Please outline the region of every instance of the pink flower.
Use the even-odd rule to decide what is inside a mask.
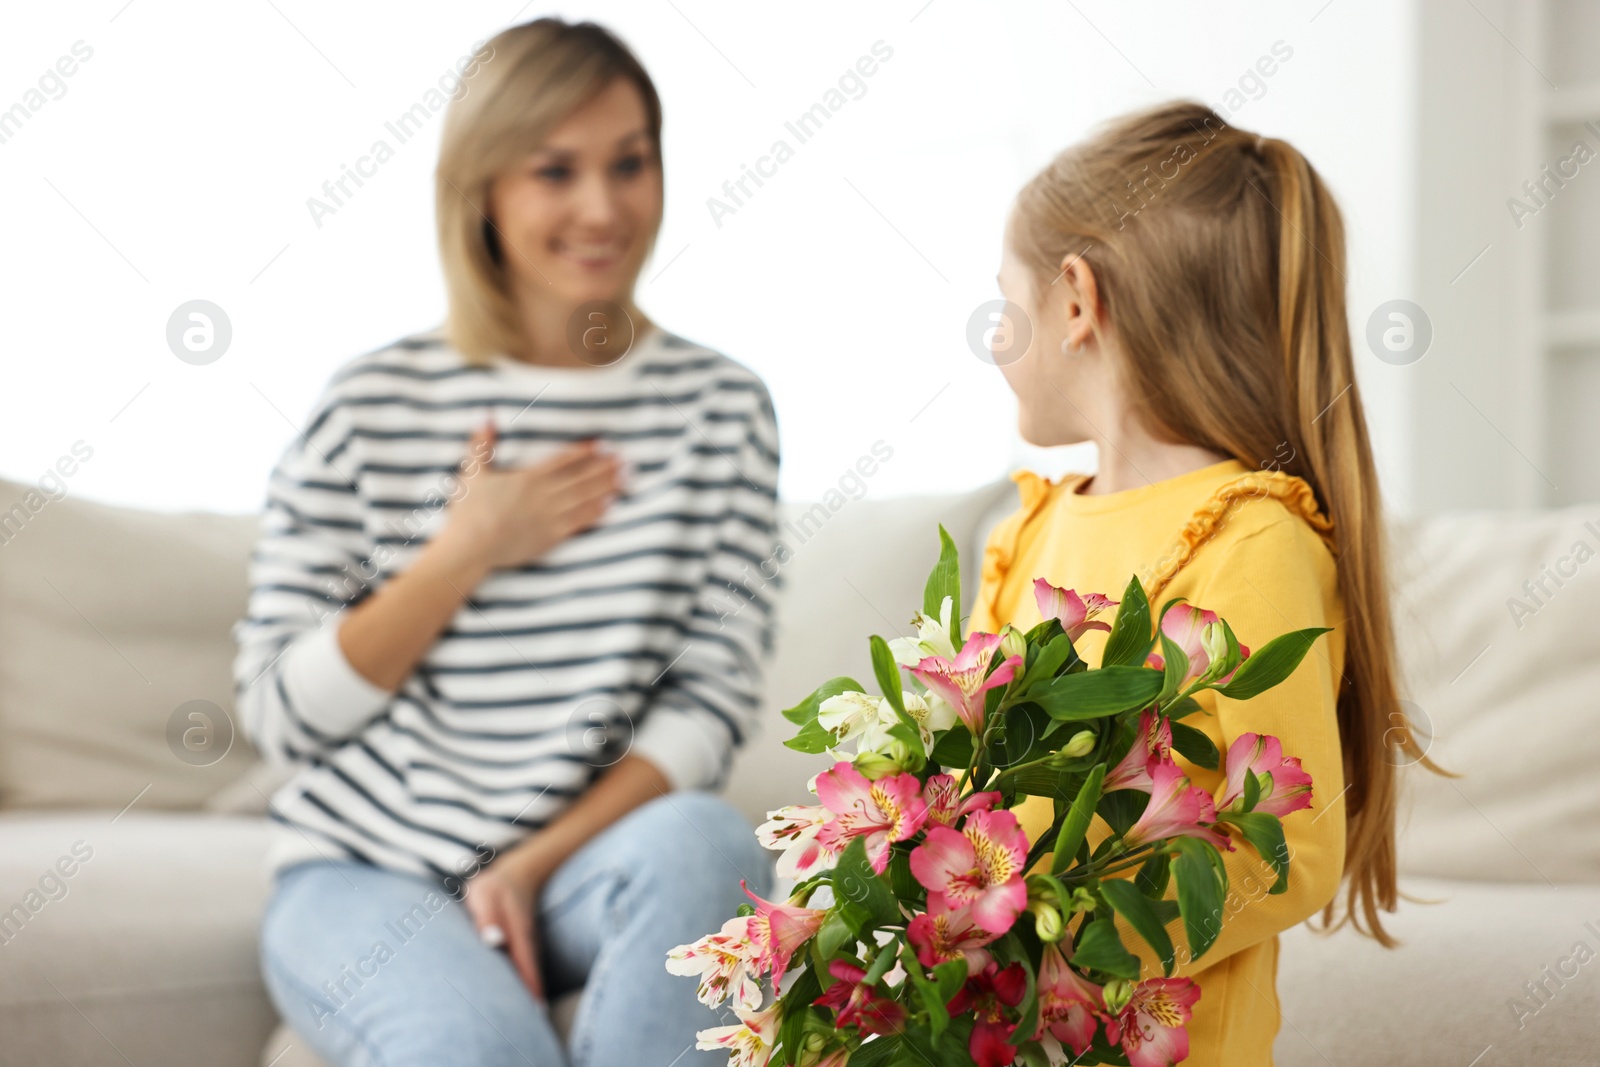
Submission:
[[[1211,656],[1206,647],[1205,635],[1206,627],[1221,624],[1217,613],[1180,603],[1166,612],[1161,622],[1161,633],[1182,648],[1189,662],[1188,672],[1180,684],[1185,685],[1207,673],[1211,665]],[[1146,666],[1164,670],[1164,657],[1153,651],[1147,659]],[[1241,662],[1250,655],[1249,647],[1240,645]],[[1225,677],[1214,680],[1224,684],[1235,672],[1231,672]]]
[[[1270,784],[1262,782],[1262,792],[1253,811],[1263,811],[1281,818],[1288,814],[1311,806],[1312,777],[1302,769],[1299,757],[1283,757],[1280,741],[1276,736],[1246,733],[1239,736],[1229,748],[1226,759],[1226,787],[1218,806],[1225,809],[1242,810],[1245,774],[1271,775]]]
[[[963,799],[958,792],[957,780],[953,775],[940,773],[931,776],[924,785],[923,797],[927,804],[928,823],[936,825],[954,826],[960,818],[976,810],[990,810],[1001,798],[1001,793],[997,791],[970,793]]]
[[[1037,578],[1034,584],[1035,597],[1042,619],[1057,619],[1071,641],[1076,643],[1083,633],[1092,630],[1110,631],[1111,626],[1105,622],[1092,621],[1099,612],[1119,604],[1103,595],[1092,593],[1081,597],[1074,591],[1053,586],[1045,578]]]
[[[1066,1043],[1073,1051],[1075,1057],[1082,1057],[1092,1043],[1098,1020],[1106,1015],[1101,987],[1089,981],[1070,967],[1059,944],[1045,943],[1037,981],[1039,1011],[1039,1026],[1034,1036],[1036,1041],[1047,1031],[1058,1040]]]
[[[927,911],[914,917],[907,928],[907,935],[923,966],[931,967],[963,956],[967,962],[968,973],[976,973],[992,961],[992,956],[983,948],[1001,935],[981,929],[973,921],[969,907],[953,907],[942,894],[930,893]]]
[[[825,848],[817,838],[822,827],[833,817],[833,813],[819,805],[790,805],[768,813],[769,819],[755,830],[758,840],[765,848],[784,851],[775,864],[778,876],[799,882],[820,871],[830,869],[837,864],[839,852]]]
[[[970,908],[971,916],[978,926],[997,935],[1008,931],[1028,901],[1023,875],[1030,844],[1011,810],[994,811],[976,811],[968,816],[961,832],[941,825],[930,828],[924,842],[911,852],[910,865],[913,874],[932,896],[941,893],[950,906]]]
[[[826,911],[800,906],[791,901],[780,904],[767,901],[750,892],[742,878],[740,885],[756,906],[756,914],[747,918],[749,938],[755,950],[752,962],[758,973],[771,971],[774,989],[779,987],[790,959],[797,949],[816,934],[827,915]]]
[[[837,981],[814,1000],[813,1004],[830,1008],[837,1012],[836,1026],[841,1027],[854,1026],[864,1033],[887,1034],[896,1032],[903,1028],[905,1021],[905,1010],[898,1002],[877,992],[875,988],[862,982],[866,975],[865,971],[843,960],[833,960],[828,969]]]
[[[1025,995],[1027,978],[1021,964],[1014,963],[1001,970],[995,962],[990,962],[983,970],[971,975],[947,1005],[948,1014],[955,1016],[970,1012],[974,1016],[975,1026],[969,1038],[969,1053],[977,1067],[1008,1067],[1015,1062],[1017,1048],[1008,1041],[1016,1024],[1005,1018],[1005,1009],[1017,1007]]]
[[[1172,744],[1170,719],[1164,715],[1159,716],[1149,710],[1140,713],[1138,734],[1129,751],[1119,764],[1107,775],[1102,785],[1102,792],[1107,793],[1120,789],[1136,789],[1150,793],[1152,786],[1151,770],[1159,763],[1169,761]]]
[[[698,976],[697,999],[708,1007],[715,1008],[731,995],[736,1008],[754,1009],[760,1006],[762,996],[757,970],[754,964],[755,949],[749,934],[750,918],[733,918],[726,922],[720,932],[708,935],[690,944],[680,945],[669,951],[666,967],[669,973],[681,976]]]
[[[1181,836],[1190,836],[1209,841],[1220,849],[1231,851],[1234,847],[1230,838],[1223,832],[1215,828],[1216,814],[1212,797],[1200,788],[1191,786],[1188,777],[1171,761],[1162,761],[1151,770],[1152,786],[1150,800],[1145,811],[1124,837],[1124,843],[1129,850],[1152,841]]]
[[[720,1049],[729,1051],[728,1067],[767,1067],[776,1043],[779,1021],[780,1005],[777,1001],[762,1011],[755,1011],[736,1005],[734,1011],[740,1022],[735,1025],[716,1027],[697,1032],[697,1049],[714,1051]]]
[[[1022,663],[1021,656],[1010,656],[985,677],[992,654],[1001,641],[999,634],[973,633],[953,660],[940,656],[926,656],[912,671],[923,683],[936,692],[954,709],[975,737],[981,736],[984,724],[986,695],[988,691],[1009,683]]]
[[[1120,1044],[1132,1067],[1170,1067],[1189,1056],[1189,1040],[1185,1025],[1192,1016],[1192,1008],[1201,996],[1201,988],[1188,978],[1153,978],[1138,983],[1129,1002],[1117,1017],[1107,1021],[1107,1036],[1112,1044]]]
[[[864,837],[867,857],[875,872],[881,874],[887,867],[891,843],[908,839],[920,830],[926,821],[927,805],[921,795],[921,783],[913,774],[899,773],[869,781],[849,761],[840,761],[817,777],[817,792],[824,805],[835,817],[820,828],[817,840],[823,848],[842,853],[854,837]]]

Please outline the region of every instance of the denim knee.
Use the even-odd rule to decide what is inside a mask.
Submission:
[[[773,856],[761,847],[748,820],[724,798],[704,790],[684,790],[659,797],[641,810],[640,835],[650,844],[658,862],[702,885],[728,888],[731,894],[744,899],[738,888],[739,879],[745,879],[751,891],[764,896],[771,892],[773,880]]]

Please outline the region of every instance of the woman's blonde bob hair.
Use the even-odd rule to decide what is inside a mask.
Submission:
[[[620,77],[629,79],[640,91],[656,161],[661,159],[661,106],[654,84],[634,54],[611,32],[591,22],[569,23],[557,18],[543,18],[505,29],[482,46],[445,118],[436,177],[436,216],[441,259],[448,300],[445,339],[471,363],[483,363],[496,354],[516,351],[525,336],[510,292],[500,241],[487,212],[492,179],[540,146],[553,128]],[[656,231],[648,237],[653,248]]]

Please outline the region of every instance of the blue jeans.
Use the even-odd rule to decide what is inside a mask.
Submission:
[[[667,950],[718,930],[744,901],[739,879],[763,897],[771,893],[772,863],[745,819],[725,801],[705,791],[684,791],[657,798],[635,809],[578,849],[548,878],[537,908],[542,975],[548,997],[584,989],[565,1051],[549,1020],[547,1005],[534,999],[503,952],[483,945],[464,907],[433,880],[357,863],[322,861],[297,864],[279,873],[262,922],[262,961],[267,988],[282,1018],[325,1060],[340,1067],[500,1067],[723,1064],[727,1052],[694,1050],[695,1031],[736,1022],[727,1004],[713,1012],[695,1000],[696,979],[670,975],[665,968]]]

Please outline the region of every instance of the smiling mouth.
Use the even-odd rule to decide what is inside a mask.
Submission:
[[[568,241],[557,239],[552,248],[558,256],[587,271],[603,271],[612,269],[624,261],[629,245],[627,241],[581,242]]]

